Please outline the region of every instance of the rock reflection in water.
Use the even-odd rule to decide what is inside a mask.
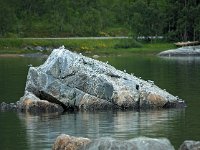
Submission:
[[[47,149],[51,148],[57,136],[62,133],[71,135],[76,136],[86,137],[91,139],[95,139],[105,137],[111,137],[117,139],[121,139],[125,140],[140,136],[155,137],[168,137],[172,132],[174,133],[173,129],[177,121],[185,116],[184,110],[163,110],[161,111],[150,111],[146,112],[122,111],[112,112],[114,111],[100,112],[86,112],[70,113],[66,113],[62,115],[54,114],[47,114],[39,116],[34,116],[26,114],[19,114],[19,117],[26,126],[27,137],[29,142],[28,145],[30,145],[30,149]]]
[[[187,64],[196,63],[200,64],[200,57],[198,57],[192,56],[194,57],[190,56],[188,57],[162,57],[160,58],[164,59],[168,61],[172,61],[182,64]]]

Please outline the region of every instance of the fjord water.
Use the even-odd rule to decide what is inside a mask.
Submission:
[[[200,105],[200,58],[172,58],[166,59],[153,56],[132,55],[134,56],[118,57],[103,57],[99,60],[107,61],[118,69],[131,73],[146,80],[154,80],[155,84],[173,94],[178,96],[186,101],[188,107],[185,109],[176,109],[153,111],[142,111],[138,112],[134,111],[105,111],[89,112],[65,113],[61,115],[56,114],[35,116],[28,114],[24,114],[13,112],[0,112],[0,149],[12,150],[13,149],[18,150],[28,149],[32,150],[37,149],[50,149],[55,139],[59,134],[63,133],[75,136],[81,136],[93,139],[105,137],[112,137],[116,139],[125,140],[140,136],[155,137],[167,137],[176,148],[185,140],[200,140],[200,113],[199,109]],[[23,95],[28,69],[28,64],[35,66],[43,63],[45,59],[35,58],[23,58],[18,57],[14,58],[0,58],[0,102],[4,101],[9,103],[17,101]]]

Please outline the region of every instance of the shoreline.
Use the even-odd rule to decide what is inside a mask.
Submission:
[[[28,54],[40,52],[43,54],[50,54],[53,49],[58,48],[63,45],[68,49],[74,52],[80,53],[84,53],[87,55],[118,55],[141,54],[156,54],[162,51],[175,48],[175,44],[167,42],[160,40],[162,41],[154,41],[150,43],[143,41],[144,40],[136,41],[126,37],[106,38],[105,37],[99,38],[92,38],[58,38],[54,39],[50,38],[25,38],[27,39],[19,38],[0,38],[0,53],[1,57],[9,56],[14,57],[25,54]]]
[[[20,54],[0,54],[0,58],[11,58],[22,57],[22,55]]]
[[[46,58],[49,56],[47,54],[37,53],[29,53],[25,54],[0,54],[0,58],[11,58],[24,57],[39,57]]]

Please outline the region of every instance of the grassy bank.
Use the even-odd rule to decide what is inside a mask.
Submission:
[[[15,54],[32,53],[39,52],[33,49],[31,49],[38,46],[51,48],[51,49],[59,47],[63,45],[68,49],[74,51],[92,54],[112,54],[116,55],[120,54],[141,53],[157,53],[164,50],[175,48],[173,44],[168,43],[164,42],[140,43],[133,41],[129,39],[35,39],[5,38],[1,38],[0,41],[0,54]],[[43,51],[43,53],[50,53],[47,51]]]

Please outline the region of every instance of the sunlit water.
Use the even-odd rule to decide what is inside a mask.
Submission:
[[[125,140],[140,136],[155,137],[167,137],[176,148],[185,140],[189,139],[194,140],[200,140],[200,113],[199,109],[200,105],[200,59],[196,58],[189,58],[185,59],[181,58],[165,59],[154,56],[150,56],[134,55],[135,56],[123,57],[104,57],[99,59],[103,61],[109,61],[109,63],[117,68],[122,70],[126,69],[130,73],[134,73],[136,76],[141,77],[146,80],[154,80],[157,85],[173,94],[187,101],[188,108],[180,110],[170,109],[172,110],[138,112],[132,111],[109,111],[66,113],[61,115],[53,114],[49,115],[33,116],[26,114],[20,114],[13,112],[0,112],[0,149],[5,149],[9,150],[16,149],[29,149],[33,150],[38,149],[50,149],[55,139],[59,134],[63,133],[75,136],[81,136],[95,139],[105,137],[112,137],[116,139]],[[28,64],[33,64],[34,67],[45,61],[43,59],[17,58],[0,58],[0,101],[13,102],[17,101],[23,94],[28,70]]]

